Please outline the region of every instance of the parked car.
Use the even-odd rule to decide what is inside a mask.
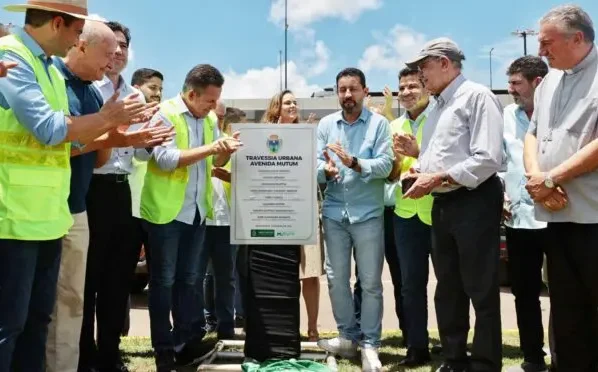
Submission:
[[[142,293],[148,285],[149,280],[149,276],[146,257],[145,250],[142,246],[135,273],[135,277],[131,289],[131,293]]]

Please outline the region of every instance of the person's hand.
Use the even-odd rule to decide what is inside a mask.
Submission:
[[[212,169],[212,176],[217,178],[225,182],[230,183],[231,181],[231,172],[228,170],[224,168],[220,167],[215,167],[213,168]]]
[[[504,195],[504,199],[502,216],[504,221],[508,221],[511,220],[512,216],[511,206],[511,202],[509,198],[505,192]]]
[[[212,154],[231,154],[237,151],[243,144],[240,140],[240,132],[238,131],[233,133],[233,135],[229,137],[223,137],[211,143],[211,150]]]
[[[0,61],[0,77],[6,77],[8,73],[8,70],[17,66],[18,65],[17,62],[7,61]]]
[[[540,172],[534,173],[526,173],[525,175],[528,180],[525,187],[529,194],[532,199],[536,202],[541,202],[555,190],[550,188],[546,187],[545,182],[545,174]]]
[[[341,161],[343,165],[347,166],[345,167],[350,167],[353,161],[353,157],[344,150],[340,142],[337,141],[335,144],[329,144],[327,145],[327,149],[331,150]]]
[[[391,89],[387,86],[385,86],[383,92],[383,94],[385,98],[385,104],[388,104],[392,105],[392,101],[393,97]]]
[[[99,113],[106,122],[110,123],[110,127],[116,127],[146,122],[158,111],[158,102],[147,103],[143,103],[138,100],[139,93],[134,93],[126,97],[122,101],[117,101],[120,93],[117,90],[106,102],[101,109]]]
[[[326,163],[324,168],[325,174],[327,179],[331,179],[335,181],[338,181],[339,177],[339,170],[337,167],[335,162],[330,157],[326,150],[324,150],[323,153],[324,159],[325,157]]]
[[[310,113],[307,120],[307,123],[312,124],[316,123],[317,119],[316,121],[316,114],[314,113]]]
[[[413,134],[401,133],[403,134],[394,133],[393,136],[393,151],[400,154],[404,156],[408,156],[416,159],[419,155],[419,147],[417,143],[417,138]]]
[[[154,125],[150,127],[150,122],[145,123],[142,127],[134,131],[127,131],[129,126],[120,126],[108,132],[108,136],[111,143],[114,143],[114,147],[152,148],[172,139],[175,133],[174,127],[164,127],[161,120]]]
[[[559,186],[557,186],[552,193],[542,200],[541,205],[548,210],[552,212],[556,212],[565,208],[568,204],[568,198],[563,188]]]
[[[423,173],[417,173],[412,169],[410,169],[410,173],[404,177],[405,180],[409,180],[413,179],[415,180],[411,187],[404,193],[403,198],[419,199],[424,196],[429,194],[435,187],[439,186],[442,182],[441,178],[437,174]]]

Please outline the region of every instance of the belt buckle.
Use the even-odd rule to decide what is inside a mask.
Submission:
[[[127,181],[127,175],[125,174],[116,174],[116,183],[123,183]]]

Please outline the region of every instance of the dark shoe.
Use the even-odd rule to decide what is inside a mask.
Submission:
[[[467,372],[469,368],[463,366],[445,362],[435,371],[438,372]]]
[[[511,367],[506,371],[509,372],[548,372],[548,367],[544,362],[538,363],[523,362],[520,366]]]
[[[238,328],[244,328],[245,326],[245,321],[244,317],[240,316],[237,316],[235,319],[235,327]]]
[[[157,351],[155,356],[155,360],[157,372],[176,372],[175,353],[173,350],[165,350],[161,351]]]
[[[442,346],[440,344],[436,344],[431,347],[430,352],[435,355],[442,355]]]
[[[217,335],[218,340],[234,340],[235,338],[235,333],[233,329],[232,331],[228,331],[218,332]]]
[[[411,367],[415,367],[424,365],[431,361],[430,352],[426,349],[409,349],[405,358],[398,363],[399,366]]]
[[[201,358],[214,349],[216,341],[212,340],[203,340],[203,338],[195,338],[195,339],[188,341],[180,352],[177,352],[175,357],[177,366],[188,366],[193,365],[199,362]]]

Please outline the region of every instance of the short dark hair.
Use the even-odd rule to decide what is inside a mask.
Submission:
[[[125,37],[128,46],[130,45],[131,37],[130,31],[129,28],[118,22],[114,21],[110,21],[105,24],[114,32],[122,32]]]
[[[133,73],[131,81],[131,85],[141,85],[145,83],[152,78],[156,77],[163,81],[164,79],[163,74],[156,70],[148,68],[142,68],[137,70]]]
[[[71,25],[77,18],[65,13],[48,11],[36,9],[27,9],[25,16],[25,24],[37,28],[41,27],[50,22],[56,17],[61,17],[64,21],[66,27],[70,27]]]
[[[202,90],[211,85],[221,88],[224,83],[224,78],[218,69],[208,64],[199,64],[191,69],[186,76],[183,88],[183,91],[195,90],[196,91]]]
[[[336,79],[336,84],[338,88],[338,83],[341,78],[347,76],[358,77],[363,88],[367,87],[366,86],[366,79],[364,74],[360,69],[354,68],[345,68],[337,74]]]
[[[419,70],[414,68],[406,67],[399,71],[399,72],[398,76],[399,80],[404,77],[414,75],[419,75]]]
[[[528,55],[519,58],[514,61],[509,67],[506,74],[509,76],[517,73],[521,73],[528,81],[531,81],[538,77],[544,77],[548,72],[548,68],[547,64],[543,61],[541,57]]]

